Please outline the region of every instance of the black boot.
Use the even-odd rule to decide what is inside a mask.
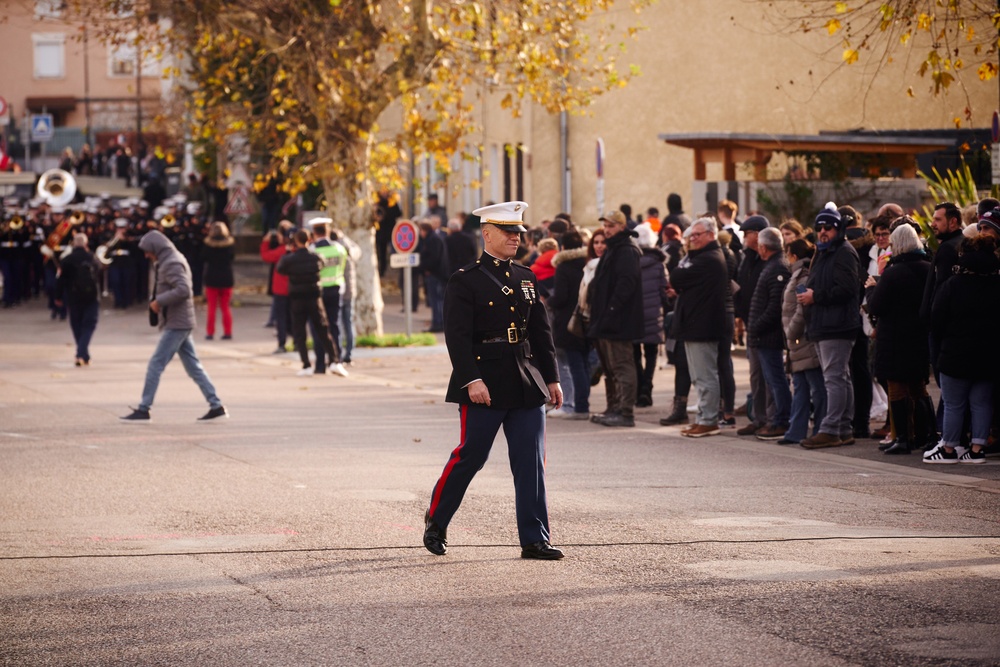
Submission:
[[[911,399],[908,398],[890,402],[890,409],[892,413],[892,421],[895,426],[897,436],[893,444],[883,451],[886,455],[909,454],[912,448],[912,435],[911,418],[913,410]]]
[[[675,397],[673,400],[673,408],[671,413],[666,417],[659,420],[661,425],[667,426],[669,425],[686,424],[690,421],[687,412],[687,397]]]
[[[915,400],[913,416],[914,429],[913,442],[914,448],[926,451],[937,446],[939,435],[937,428],[936,414],[932,399],[928,395]]]

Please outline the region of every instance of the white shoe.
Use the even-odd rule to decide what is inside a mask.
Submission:
[[[313,368],[303,368],[296,372],[296,376],[302,377],[306,376],[310,376],[314,374]]]
[[[333,374],[338,375],[342,377],[348,377],[349,373],[348,372],[342,363],[335,363],[330,368],[330,372]]]
[[[944,448],[943,442],[940,441],[934,448],[923,453],[923,458],[928,459],[936,456]],[[954,448],[960,459],[968,450],[968,448],[959,445]]]

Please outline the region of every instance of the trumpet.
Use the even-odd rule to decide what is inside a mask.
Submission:
[[[175,216],[169,213],[160,218],[159,224],[164,228],[171,228],[175,226],[177,221]]]
[[[24,222],[23,218],[19,215],[15,214],[6,224],[6,229],[12,231],[17,231],[23,228]]]

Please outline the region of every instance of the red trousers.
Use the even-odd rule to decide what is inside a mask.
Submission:
[[[205,292],[207,303],[207,335],[213,336],[215,332],[216,314],[216,308],[221,309],[223,330],[224,335],[228,336],[232,336],[232,314],[230,306],[230,302],[232,294],[232,288],[221,288],[205,287]]]

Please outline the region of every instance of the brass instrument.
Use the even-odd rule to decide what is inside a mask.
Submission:
[[[122,228],[119,228],[111,240],[97,247],[95,254],[96,259],[104,266],[108,266],[112,264],[113,259],[107,255],[118,245],[124,236],[124,232]]]
[[[37,187],[37,195],[52,207],[64,207],[72,201],[76,194],[77,188],[76,181],[72,174],[60,169],[52,169],[43,173],[39,180]]]
[[[15,213],[5,224],[0,227],[4,231],[18,231],[23,228],[24,222],[23,217]]]
[[[76,181],[72,174],[60,169],[52,169],[43,173],[39,180],[37,187],[37,195],[51,207],[64,207],[72,201],[77,191]],[[41,251],[45,256],[59,263],[54,252],[62,243],[64,238],[74,226],[80,225],[85,219],[84,213],[75,210],[71,215],[60,222],[47,238]]]
[[[160,226],[168,229],[175,226],[177,221],[175,216],[168,213],[161,218],[159,222]]]

